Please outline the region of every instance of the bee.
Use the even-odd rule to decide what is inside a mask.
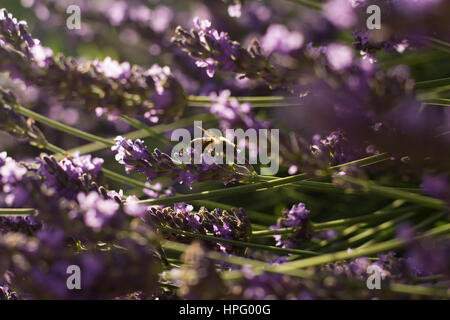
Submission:
[[[205,136],[200,138],[196,138],[191,140],[190,144],[191,150],[195,150],[199,141],[201,141],[201,148],[202,146],[201,152],[203,153],[206,151],[208,155],[212,157],[216,157],[216,149],[222,150],[221,151],[219,156],[225,160],[227,147],[232,147],[234,157],[239,151],[236,144],[235,144],[226,138],[222,136],[218,136],[210,135],[204,128],[198,127],[204,132]],[[233,162],[234,158],[230,161]]]

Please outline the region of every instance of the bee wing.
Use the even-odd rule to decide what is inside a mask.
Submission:
[[[195,126],[200,129],[204,132],[204,134],[211,138],[215,138],[209,134],[205,129],[199,126]],[[202,138],[195,138],[198,139],[204,139]]]

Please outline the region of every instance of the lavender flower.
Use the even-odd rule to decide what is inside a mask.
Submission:
[[[196,62],[197,66],[207,69],[207,74],[212,78],[217,70],[224,71],[229,71],[240,74],[250,79],[263,79],[272,87],[280,86],[283,80],[274,68],[270,64],[266,57],[261,54],[259,44],[254,41],[248,51],[241,47],[237,42],[230,40],[227,33],[220,32],[213,28],[210,21],[196,18],[194,22],[196,28],[188,31],[180,27],[176,28],[176,37],[171,40],[198,62]]]
[[[56,15],[53,19],[57,20],[59,14],[65,14],[66,8],[70,5],[76,5],[80,7],[82,16],[90,22],[100,21],[111,25],[118,28],[132,27],[144,36],[149,36],[154,39],[158,39],[157,35],[165,32],[168,28],[174,17],[172,9],[165,5],[159,5],[152,9],[138,0],[133,0],[125,2],[120,0],[106,0],[94,3],[87,0],[77,0],[73,1],[63,0],[35,0],[33,4],[35,11],[39,11],[40,8],[44,7],[48,8],[49,14]],[[86,23],[85,27],[92,27]]]
[[[351,0],[329,0],[324,7],[324,15],[334,24],[338,27],[343,28],[348,28],[354,25],[357,21],[357,15],[353,8],[351,4]]]
[[[194,182],[208,181],[211,180],[222,181],[226,184],[246,178],[250,178],[253,175],[249,168],[240,166],[223,164],[188,164],[178,163],[169,156],[155,148],[154,153],[149,153],[142,141],[138,139],[134,141],[125,139],[119,136],[115,140],[117,145],[112,147],[112,150],[117,152],[116,159],[119,163],[124,165],[127,173],[134,171],[145,174],[150,181],[163,176],[170,177],[181,184],[184,183],[190,188]]]
[[[30,235],[34,233],[42,228],[42,223],[33,216],[28,216],[22,217],[0,217],[0,233],[13,232],[18,232]]]
[[[15,275],[14,284],[23,294],[34,299],[110,299],[136,291],[141,291],[149,295],[157,288],[157,275],[160,270],[160,265],[151,246],[146,246],[129,239],[120,240],[117,244],[124,248],[119,250],[93,251],[83,251],[75,256],[71,248],[63,246],[56,250],[45,242],[18,234],[10,234],[0,238],[0,243],[2,262],[8,264],[8,269]],[[67,269],[68,265],[78,265],[82,271],[82,278],[83,290],[67,290]],[[17,259],[10,259],[9,254],[20,254],[23,263],[18,263]]]
[[[16,48],[20,48],[22,42],[26,42],[26,45],[32,46],[36,43],[26,29],[27,25],[25,21],[17,21],[17,19],[13,17],[13,15],[7,12],[6,9],[0,9],[0,30],[1,28],[0,44],[3,48],[6,42],[10,42]]]
[[[234,209],[230,212],[225,210],[217,209],[210,212],[203,206],[198,212],[194,213],[192,206],[184,203],[179,203],[174,205],[173,209],[168,207],[164,208],[150,208],[148,218],[150,223],[156,226],[160,225],[169,227],[178,230],[199,233],[204,235],[211,234],[217,237],[227,239],[246,241],[251,233],[251,226],[248,218],[243,209]],[[243,248],[233,247],[227,244],[215,243],[213,247],[225,252],[241,252]],[[183,241],[189,241],[185,236],[175,236],[175,239]],[[211,247],[210,243],[205,244]]]
[[[241,16],[242,12],[241,13],[242,5],[240,3],[236,3],[238,4],[230,5],[228,8],[228,12],[229,16],[235,18],[239,18]]]
[[[353,65],[353,57],[354,57],[352,49],[344,45],[336,44],[330,44],[327,48],[326,54],[328,61],[332,68],[336,70],[340,70],[345,69]]]
[[[27,42],[28,34],[25,27],[12,18],[4,19],[0,21],[6,21],[9,29],[0,29],[0,37],[5,44],[0,47],[0,58],[1,56],[0,70],[7,71],[28,83],[32,83],[56,96],[67,99],[68,97],[82,102],[89,110],[105,110],[112,115],[122,114],[135,115],[143,115],[154,122],[160,120],[169,121],[179,116],[183,111],[186,104],[184,90],[165,68],[162,76],[154,67],[146,71],[137,66],[132,66],[126,62],[120,64],[107,57],[103,62],[97,61],[84,63],[60,56],[54,57],[50,50],[40,45],[36,39],[33,43]],[[5,31],[13,28],[15,36],[12,40],[9,33]],[[9,16],[6,10],[2,9],[2,16]]]
[[[243,266],[242,271],[244,272],[245,278],[242,283],[235,284],[233,291],[240,292],[243,299],[250,300],[267,300],[286,299],[293,300],[291,299],[309,300],[316,296],[307,289],[302,280],[283,275],[264,273],[260,275],[255,275],[250,267]]]
[[[397,234],[400,238],[409,242],[405,254],[405,259],[410,273],[416,277],[421,277],[435,275],[442,275],[444,282],[448,280],[450,276],[449,268],[450,242],[446,239],[435,239],[429,238],[415,239],[416,232],[409,223],[404,223],[397,228]]]
[[[409,249],[406,254],[408,264],[414,275],[419,276],[435,275],[439,274],[443,275],[448,279],[450,275],[449,271],[450,267],[449,263],[450,251],[450,245],[448,241],[434,241],[429,239],[421,242],[415,242]]]
[[[282,53],[289,53],[300,48],[303,44],[304,40],[304,36],[300,32],[296,31],[291,32],[283,25],[278,24],[270,25],[261,41],[261,47],[268,52],[272,52],[276,51]]]
[[[219,94],[213,93],[210,94],[210,98],[212,103],[210,110],[211,113],[217,116],[220,122],[220,126],[223,131],[232,128],[251,128],[256,129],[265,128],[269,125],[266,122],[257,120],[252,113],[252,106],[248,103],[240,103],[236,98],[232,98],[230,90],[222,90]]]
[[[134,217],[144,217],[145,214],[147,210],[146,206],[139,203],[139,199],[135,196],[128,196],[125,204],[124,211],[127,214]]]
[[[363,59],[368,59],[371,63],[375,63],[377,61],[376,54],[377,51],[383,49],[388,52],[391,53],[395,51],[399,53],[403,53],[406,49],[410,48],[410,41],[407,39],[400,39],[386,40],[382,42],[377,42],[373,35],[363,28],[362,30],[354,31],[352,33],[353,38],[355,39],[354,46],[360,53]]]
[[[422,185],[422,189],[424,190],[425,194],[441,199],[445,201],[450,202],[450,187],[448,175],[444,174],[438,175],[425,174],[423,178]]]
[[[18,105],[15,95],[11,92],[4,89],[0,85],[0,130],[8,133],[20,139],[27,141],[31,141],[39,145],[46,145],[47,141],[39,128],[35,124],[34,120],[25,117],[17,113],[14,108]]]
[[[95,189],[101,178],[101,168],[104,161],[99,158],[92,158],[91,155],[79,156],[78,154],[74,154],[72,158],[65,158],[58,162],[52,157],[44,156],[40,159],[37,159],[37,163],[40,165],[36,173],[40,175],[44,178],[44,183],[48,188],[52,188],[62,196],[68,199],[74,199],[78,192],[82,190],[87,191]]]
[[[2,152],[0,155],[0,185],[2,192],[0,195],[0,205],[8,207],[18,208],[26,206],[29,204],[29,194],[24,186],[23,187],[22,181],[27,173],[27,169],[18,163],[13,159],[7,156],[6,152]]]
[[[402,53],[406,48],[411,47],[423,46],[427,42],[426,37],[431,36],[445,39],[447,35],[441,24],[443,17],[440,13],[448,9],[448,3],[440,0],[434,1],[391,1],[393,2],[379,1],[329,0],[324,7],[324,13],[331,23],[340,28],[354,28],[353,33],[356,41],[355,47],[360,50],[363,55],[369,57],[372,61],[376,61],[375,54],[378,49],[384,49],[389,52],[395,50]],[[368,16],[366,10],[371,5],[378,5],[382,14],[382,33],[377,30],[368,30],[366,24]],[[421,12],[420,16],[416,12]]]
[[[79,193],[76,200],[80,203],[80,208],[82,213],[84,217],[85,224],[93,229],[98,231],[107,224],[110,219],[114,216],[119,208],[119,205],[115,201],[111,200],[106,200],[102,199],[98,193],[94,192],[90,192],[89,194]]]
[[[201,20],[197,18],[193,21],[195,26],[198,30],[198,35],[202,45],[207,46],[209,41],[215,50],[216,54],[214,58],[209,57],[206,59],[197,61],[196,63],[198,67],[205,68],[207,69],[207,73],[209,77],[213,77],[216,70],[219,69],[225,71],[231,71],[234,67],[233,56],[237,54],[239,47],[237,43],[232,43],[229,39],[227,34],[223,32],[219,32],[211,27],[211,22],[207,20]]]
[[[102,61],[97,60],[93,61],[93,66],[95,66],[99,72],[103,73],[106,77],[116,79],[124,79],[128,78],[131,74],[131,66],[129,62],[124,62],[119,64],[116,60],[112,60],[109,56]]]
[[[108,194],[104,188],[99,186],[92,180],[94,175],[99,173],[101,163],[100,159],[91,160],[90,156],[77,157],[73,160],[65,159],[58,164],[53,158],[45,157],[36,171],[33,167],[30,171],[2,153],[0,159],[0,187],[4,190],[0,199],[0,205],[10,207],[26,207],[35,208],[40,214],[24,218],[18,218],[0,217],[0,229],[4,231],[20,231],[32,234],[41,228],[43,220],[47,225],[70,227],[73,234],[88,234],[86,227],[95,232],[100,232],[106,225],[118,228],[127,226],[128,216],[136,217],[144,214],[146,208],[133,202],[131,197],[126,209],[121,208],[122,200],[117,201],[115,194]]]
[[[132,199],[128,202],[129,208],[124,208],[116,201],[104,198],[102,194],[96,191],[87,193],[80,192],[75,200],[70,201],[61,197],[52,187],[47,187],[40,182],[41,177],[34,171],[13,173],[14,160],[2,154],[0,163],[1,167],[2,182],[6,181],[12,188],[21,188],[27,193],[27,203],[39,211],[38,222],[33,217],[22,219],[0,218],[0,251],[1,267],[11,271],[15,275],[14,284],[25,296],[37,298],[110,298],[141,289],[149,295],[156,286],[160,255],[151,243],[152,231],[140,220],[134,220],[140,207],[132,204]],[[66,271],[68,266],[74,264],[79,265],[83,270],[84,292],[68,291],[66,285],[67,276]],[[71,169],[84,167],[92,172],[100,170],[88,157],[69,162]],[[115,244],[124,249],[98,251],[99,241],[104,245]],[[108,287],[106,283],[128,283],[119,287]],[[74,255],[73,249],[82,246],[83,250],[82,254]],[[130,269],[124,273],[125,266],[138,265],[143,268]],[[130,233],[142,238],[137,242],[131,239]],[[17,259],[12,258],[20,253],[23,263],[18,263]],[[68,172],[73,174],[78,170]],[[27,265],[33,266],[30,270]]]
[[[285,248],[294,248],[303,243],[307,241],[312,237],[310,224],[308,216],[310,211],[306,209],[304,202],[297,205],[293,205],[290,210],[285,209],[282,213],[282,217],[278,219],[277,224],[270,227],[271,230],[276,230],[282,228],[293,228],[293,232],[287,239],[281,235],[275,235],[276,245]]]
[[[164,189],[161,183],[150,184],[152,183],[146,181],[145,185],[152,188],[152,190],[148,189],[150,188],[145,188],[142,190],[144,194],[151,198],[155,198],[172,196],[175,192],[173,188],[171,187]]]
[[[361,158],[375,152],[376,151],[368,152],[369,147],[364,150],[356,150],[342,131],[335,131],[324,137],[317,135],[313,135],[313,144],[310,146],[312,155],[313,155],[317,162],[325,164],[327,166],[334,166],[352,161],[352,159]]]

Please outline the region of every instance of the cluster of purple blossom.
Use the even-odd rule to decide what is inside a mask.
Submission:
[[[307,274],[302,277],[297,277],[266,272],[258,272],[248,264],[241,267],[243,277],[227,283],[220,279],[219,272],[221,271],[207,255],[204,247],[199,243],[193,243],[186,251],[184,255],[184,266],[180,269],[172,269],[171,274],[172,278],[179,287],[178,294],[184,298],[191,299],[219,299],[225,297],[229,299],[262,300],[272,300],[276,299],[287,300],[336,299],[356,299],[391,298],[408,297],[388,290],[368,290],[360,285],[368,278],[368,267],[373,266],[378,268],[384,288],[393,282],[407,283],[413,279],[418,280],[427,273],[418,273],[415,268],[419,265],[423,267],[427,265],[426,261],[432,254],[436,254],[435,259],[441,260],[436,264],[441,268],[449,268],[448,244],[440,243],[438,247],[430,251],[423,248],[414,252],[407,258],[398,258],[394,252],[378,255],[376,261],[363,257],[358,258],[347,261],[340,261],[309,269]],[[448,277],[439,280],[444,283]],[[430,285],[434,280],[429,280]],[[448,250],[444,254],[443,250]]]
[[[151,154],[144,145],[142,140],[138,139],[134,141],[119,136],[115,140],[117,145],[112,147],[112,150],[116,152],[116,159],[120,164],[124,165],[127,173],[134,171],[145,174],[149,181],[162,177],[169,177],[181,184],[184,184],[191,188],[193,183],[205,181],[221,181],[225,184],[239,181],[243,179],[250,178],[255,174],[248,166],[232,164],[221,164],[202,162],[201,164],[185,163],[178,162],[156,148]]]
[[[129,36],[132,42],[141,40],[138,36],[147,37],[162,41],[164,33],[170,31],[169,27],[171,26],[174,19],[175,14],[171,8],[165,4],[160,4],[151,9],[140,1],[136,0],[132,1],[111,0],[95,2],[84,0],[69,1],[41,0],[32,0],[28,6],[32,6],[38,19],[49,23],[44,28],[55,28],[60,27],[64,22],[60,15],[65,15],[68,7],[74,5],[80,8],[80,13],[83,18],[80,30],[74,29],[76,35],[86,40],[92,40],[96,38],[96,28],[88,22],[96,23],[100,22],[114,27],[123,27],[125,30],[123,34]]]
[[[429,174],[425,174],[422,181],[422,188],[426,194],[436,198],[441,199],[450,204],[450,178],[449,174],[441,173],[443,174],[435,175]]]
[[[172,41],[180,47],[184,51],[188,53],[192,58],[197,60],[196,65],[201,68],[206,68],[208,76],[213,77],[216,71],[233,72],[239,74],[243,78],[258,79],[262,79],[268,83],[271,87],[278,87],[282,82],[282,78],[271,65],[268,60],[262,53],[259,44],[254,41],[247,51],[237,42],[230,40],[229,35],[224,32],[220,32],[213,28],[210,20],[201,20],[195,17],[194,22],[196,29],[186,30],[181,27],[176,28],[176,36]]]
[[[274,236],[276,241],[276,245],[285,248],[295,248],[311,239],[312,236],[310,222],[308,218],[310,211],[306,209],[305,204],[300,202],[298,205],[294,205],[290,210],[285,209],[282,213],[282,217],[278,219],[277,224],[270,227],[270,230],[276,230],[282,228],[292,228],[293,230],[292,234],[287,238],[289,239],[284,239],[282,235],[278,235]]]
[[[402,0],[389,2],[385,1],[347,0],[328,0],[324,7],[324,14],[336,27],[344,29],[354,28],[353,35],[356,41],[355,47],[360,50],[362,55],[375,61],[375,52],[380,49],[384,49],[390,52],[394,50],[401,53],[411,46],[422,46],[430,41],[430,37],[436,37],[441,39],[448,40],[448,33],[445,29],[445,12],[449,11],[448,1],[410,1]],[[375,19],[380,25],[372,29],[368,29],[367,22],[369,16],[367,12],[377,15]],[[377,5],[378,10],[367,10]]]
[[[7,271],[10,275],[10,281],[15,288],[19,288],[24,298],[78,298],[90,298],[107,297],[111,298],[132,292],[132,289],[118,288],[113,283],[129,283],[129,287],[147,292],[156,285],[157,273],[160,264],[156,249],[152,247],[151,229],[143,223],[139,226],[131,224],[129,217],[136,216],[136,206],[130,215],[130,209],[119,205],[116,201],[104,198],[96,191],[86,192],[80,181],[99,170],[99,160],[88,157],[78,157],[73,160],[65,159],[58,163],[51,158],[46,158],[37,171],[27,169],[10,158],[2,155],[1,177],[2,187],[6,195],[5,204],[9,207],[24,204],[36,208],[38,215],[31,217],[0,217],[2,236],[0,241],[2,265],[0,270],[2,274]],[[81,293],[75,293],[66,289],[66,268],[74,263],[84,268],[89,277],[83,279],[86,290]],[[101,241],[107,242],[103,246],[121,246],[123,250],[104,251],[96,249]],[[119,235],[118,231],[138,234],[142,237],[141,241],[132,240],[130,236],[124,237]],[[20,254],[25,265],[12,258]],[[83,253],[74,256],[77,246]],[[126,272],[122,272],[130,265],[137,265]],[[141,217],[146,207],[141,206]],[[33,270],[28,270],[28,265],[33,266]],[[142,276],[149,281],[142,282]],[[114,277],[109,280],[104,277]],[[122,271],[117,272],[110,268]]]
[[[69,199],[73,199],[77,195],[80,190],[87,191],[96,188],[96,183],[100,182],[101,168],[103,163],[103,159],[97,158],[92,158],[90,155],[80,156],[76,154],[71,158],[65,158],[58,162],[52,157],[44,156],[36,161],[40,165],[37,170],[37,174],[43,177],[45,186],[53,189],[61,195]]]
[[[54,56],[52,50],[41,45],[38,40],[34,40],[28,32],[24,22],[19,22],[3,8],[0,14],[0,55],[2,59],[0,65],[0,70],[8,72],[13,77],[48,91],[55,96],[66,99],[70,98],[81,101],[86,108],[97,111],[98,116],[106,112],[113,117],[122,114],[135,114],[142,115],[153,122],[158,122],[161,118],[165,121],[179,117],[183,111],[186,104],[185,94],[179,83],[171,76],[169,67],[162,68],[156,65],[147,70],[137,66],[132,66],[127,62],[119,63],[109,58],[102,61],[80,62],[72,58],[66,58],[60,55]]]
[[[216,209],[210,212],[206,208],[202,207],[198,212],[192,212],[193,206],[183,203],[175,203],[174,209],[167,207],[162,209],[158,207],[154,207],[149,210],[147,219],[155,226],[167,226],[176,230],[181,230],[189,232],[193,232],[205,235],[209,234],[224,239],[244,241],[248,241],[251,231],[251,225],[249,220],[243,209],[233,209],[230,213],[226,210]],[[233,247],[230,245],[222,243],[215,243],[211,246],[206,243],[207,247],[215,247],[225,252],[238,254],[243,251],[242,248]],[[176,240],[182,241],[187,239],[190,242],[189,236],[175,236]]]
[[[250,103],[241,103],[235,98],[231,97],[231,92],[228,90],[223,90],[218,94],[214,92],[210,94],[211,103],[210,112],[218,118],[220,127],[225,133],[226,129],[235,128],[242,128],[249,129],[247,128],[259,129],[268,127],[267,121],[260,121],[256,119],[252,111],[252,107]]]

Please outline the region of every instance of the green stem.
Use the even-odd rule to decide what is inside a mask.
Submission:
[[[447,53],[447,54],[450,53],[450,48],[448,48],[448,47],[437,42],[431,42],[431,47],[440,51]]]
[[[31,208],[0,208],[0,216],[12,216],[27,215],[31,215],[35,213],[36,211],[35,209]]]
[[[146,203],[151,205],[164,204],[169,204],[177,202],[208,199],[224,197],[239,194],[262,191],[276,187],[280,187],[299,181],[305,180],[311,178],[306,174],[299,174],[292,176],[279,178],[269,181],[260,182],[228,188],[221,189],[189,194],[183,194],[165,198],[145,200],[140,201],[140,203]],[[386,154],[381,154],[357,160],[348,163],[328,168],[331,171],[350,165],[359,164],[365,166],[383,161],[388,159]]]
[[[304,259],[286,263],[275,267],[276,270],[281,271],[286,271],[310,267],[329,263],[341,260],[345,260],[363,256],[367,256],[400,248],[406,245],[409,241],[398,239],[394,239],[386,242],[379,243],[369,247],[356,249],[349,251],[346,250]],[[446,224],[432,229],[423,235],[415,238],[418,239],[425,237],[438,235],[450,232],[450,224]]]
[[[125,115],[121,115],[120,117],[131,125],[137,129],[143,130],[147,132],[149,136],[153,137],[157,139],[164,144],[174,144],[174,142],[170,140],[165,137],[160,133],[157,132],[152,128],[146,125],[135,119],[129,117]]]
[[[277,102],[273,103],[267,102],[269,103],[252,103],[252,107],[257,108],[263,108],[282,107],[286,107],[299,106],[302,104],[299,102],[290,102],[292,103],[286,102]],[[202,102],[189,102],[188,106],[191,107],[210,107],[212,103]]]
[[[429,99],[425,99],[421,101],[423,104],[430,105],[444,106],[446,107],[450,106],[450,99],[444,98],[433,98]]]
[[[430,216],[429,217],[425,219],[420,221],[420,223],[419,223],[413,227],[413,230],[419,230],[424,227],[429,225],[438,220],[446,215],[446,213],[445,212],[441,212]],[[381,241],[385,240],[389,238],[392,232],[391,232],[387,234],[384,234],[374,237],[370,240],[364,243],[363,245],[359,246],[359,248],[363,248],[371,245],[380,241]]]
[[[380,210],[376,212],[371,214],[358,217],[350,218],[339,219],[332,221],[320,223],[313,224],[313,228],[317,231],[329,230],[336,227],[353,225],[358,223],[367,222],[379,221],[380,219],[384,219],[404,212],[411,209],[409,208],[403,208],[396,210],[394,210],[404,203],[402,202],[396,202],[401,204],[395,206]]]
[[[286,97],[282,96],[251,96],[247,97],[229,97],[228,100],[235,99],[239,101],[240,102],[261,102],[278,101],[282,101],[286,100]],[[210,97],[208,96],[193,96],[193,95],[188,97],[188,102],[204,102],[211,103],[212,101]]]
[[[434,43],[441,45],[450,49],[450,43],[446,42],[447,41],[442,40],[432,37],[428,37],[428,39]]]
[[[78,137],[89,141],[102,143],[107,146],[112,146],[116,144],[108,139],[102,138],[92,134],[73,128],[69,126],[53,120],[32,111],[19,105],[14,105],[14,110],[23,115],[56,129]]]
[[[322,231],[327,230],[338,227],[347,226],[363,222],[377,221],[384,218],[404,212],[406,210],[411,210],[408,208],[401,208],[403,209],[392,211],[402,205],[403,205],[404,201],[396,201],[391,205],[383,209],[370,214],[352,218],[346,218],[340,219],[319,223],[312,223],[312,225],[314,232]],[[252,236],[263,236],[283,234],[288,234],[293,232],[293,228],[281,228],[283,229],[272,230],[256,231],[252,233]]]
[[[321,250],[325,249],[330,245],[343,241],[346,241],[346,238],[351,235],[356,233],[363,227],[363,223],[359,223],[359,224],[352,225],[342,230],[338,236],[332,239],[319,241],[319,242],[312,246],[308,247],[308,250]],[[364,226],[366,225],[365,223]],[[294,258],[296,261],[295,257]]]
[[[322,280],[317,276],[307,270],[300,269],[283,271],[276,270],[273,265],[260,261],[232,255],[227,255],[217,252],[207,250],[206,255],[209,259],[221,263],[225,262],[232,265],[241,266],[251,266],[253,269],[255,274],[261,272],[278,273],[311,280]],[[450,295],[445,289],[429,287],[400,284],[391,283],[387,288],[382,289],[388,291],[395,293],[419,295],[435,297],[441,297],[448,298]],[[161,243],[162,247],[167,250],[171,250],[180,253],[184,253],[188,249],[188,245],[166,240],[162,240]],[[230,281],[242,279],[244,275],[243,275],[242,271],[226,271],[221,273],[221,276],[224,281]],[[335,279],[338,281],[341,279]]]
[[[432,106],[448,107],[450,107],[450,104],[446,103],[430,102],[424,102],[425,105]]]
[[[198,233],[190,232],[157,225],[157,228],[170,233],[181,235],[188,237],[200,239],[204,240],[228,244],[240,247],[243,247],[255,249],[259,249],[276,253],[285,255],[290,254],[305,255],[312,256],[310,255],[316,256],[320,254],[318,253],[306,250],[281,248],[273,246],[270,246],[242,241],[226,239],[210,235],[206,235]]]
[[[366,181],[347,176],[343,176],[338,178],[340,179],[360,187],[366,190],[376,194],[391,198],[407,200],[407,201],[418,204],[425,207],[436,209],[444,209],[447,205],[441,200],[413,193],[402,191],[395,188],[387,187],[380,186],[371,181]]]
[[[263,270],[271,266],[270,264],[256,260],[243,258],[238,256],[232,255],[228,255],[217,252],[211,251],[207,251],[206,255],[210,259],[217,262],[222,263],[224,262],[230,264],[240,266],[252,266],[254,269]],[[168,250],[172,250],[180,253],[184,253],[188,249],[188,245],[183,244],[176,242],[166,240],[162,240],[161,245],[164,249]],[[304,270],[294,270],[290,271],[284,272],[281,273],[302,278],[311,279],[315,276],[309,272]],[[242,276],[242,272],[238,272],[240,277]]]
[[[317,10],[319,11],[322,10],[322,6],[320,3],[312,1],[306,0],[287,0],[287,1],[295,3],[306,7],[310,9]]]
[[[159,193],[161,191],[155,189],[150,186],[146,185],[145,183],[138,180],[133,179],[126,176],[121,175],[110,170],[102,167],[102,171],[105,176],[106,177],[114,181],[123,183],[130,186],[134,186],[136,187],[143,188],[154,191]]]
[[[350,244],[351,245],[369,237],[375,234],[380,231],[385,230],[394,226],[397,222],[405,220],[415,215],[415,212],[410,212],[405,214],[404,214],[394,219],[390,220],[371,228],[369,228],[358,234],[348,239],[348,240],[345,245],[345,246],[350,247]],[[335,249],[337,248],[332,248]]]
[[[389,285],[389,289],[391,292],[404,294],[425,296],[438,297],[450,298],[450,295],[447,289],[441,288],[436,288],[425,286],[421,286],[409,285],[398,283],[394,283]]]
[[[347,190],[341,186],[328,182],[305,180],[306,181],[301,181],[290,184],[294,187],[304,190],[309,190],[319,192],[330,193],[341,194],[345,194]],[[394,187],[398,190],[414,193],[420,193],[422,189],[418,188],[412,188]],[[273,180],[277,177],[266,176],[258,176],[258,178],[264,181]]]
[[[241,102],[251,102],[253,107],[257,108],[262,107],[283,107],[298,106],[302,104],[298,98],[285,97],[281,96],[251,96],[249,97],[229,97],[228,100],[235,99]],[[188,105],[191,107],[210,107],[212,103],[211,97],[205,96],[190,96],[188,99]]]
[[[56,154],[65,154],[66,156],[67,152],[63,149],[58,147],[50,143],[47,143],[42,146],[42,147]]]
[[[415,84],[415,88],[418,89],[425,89],[439,87],[447,85],[450,85],[450,77],[446,77],[448,78],[444,78],[429,80],[417,82]]]
[[[193,124],[194,121],[199,120],[207,122],[213,121],[214,117],[210,114],[204,114],[198,115],[181,119],[171,124],[166,124],[156,125],[150,129],[158,134],[165,132],[172,129],[174,127],[184,127],[188,125]],[[66,151],[70,154],[73,154],[74,152],[78,152],[81,154],[87,154],[102,150],[108,147],[104,143],[94,142]],[[133,131],[124,135],[129,139],[137,139],[149,137],[149,131],[141,129],[142,130]],[[115,137],[112,137],[108,139],[113,142]]]

